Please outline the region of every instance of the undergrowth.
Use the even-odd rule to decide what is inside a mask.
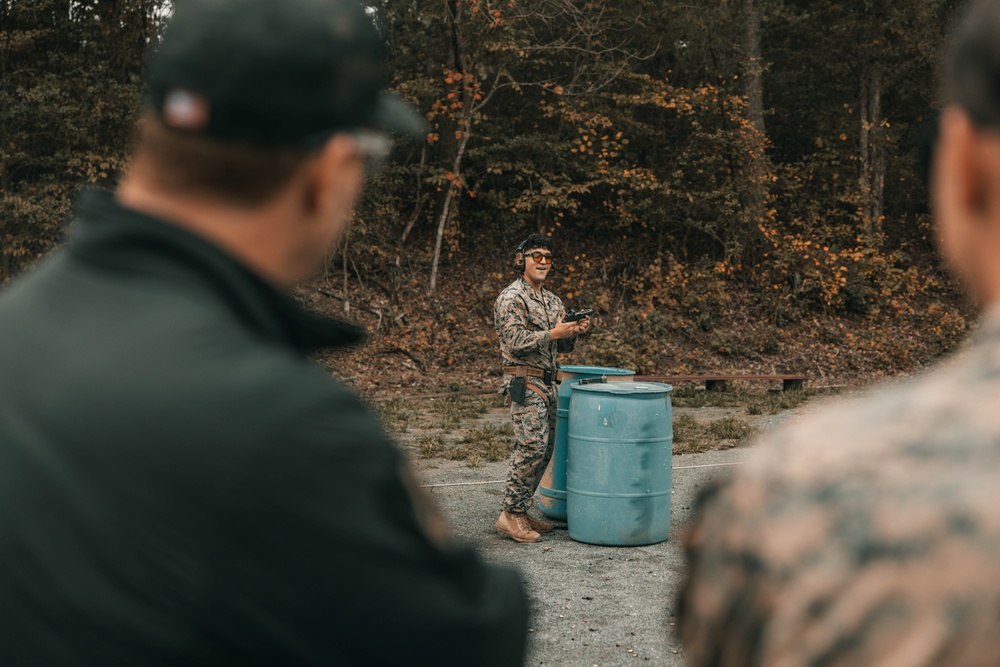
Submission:
[[[392,435],[399,435],[407,432],[411,421],[415,416],[413,406],[409,400],[398,398],[391,398],[386,400],[373,402],[371,406],[386,432]]]
[[[485,395],[467,395],[457,394],[453,396],[442,397],[429,399],[428,406],[437,427],[448,432],[476,419],[498,403],[499,396]]]
[[[735,407],[743,407],[748,415],[776,414],[785,410],[796,408],[815,396],[825,395],[838,390],[827,390],[807,389],[759,393],[753,393],[743,390],[731,391],[710,391],[691,386],[675,388],[671,395],[672,404],[676,407],[693,408],[716,407],[728,408]]]
[[[673,454],[699,453],[712,450],[729,449],[742,445],[756,433],[756,429],[745,421],[734,417],[729,417],[707,422],[700,421],[687,414],[675,416],[673,423]]]
[[[510,423],[504,423],[500,425],[487,425],[472,427],[458,443],[458,445],[447,452],[447,458],[454,460],[466,460],[471,467],[479,465],[483,459],[490,462],[506,460],[513,449],[513,429]]]
[[[513,430],[499,397],[494,395],[458,394],[424,399],[391,398],[373,402],[375,409],[386,430],[423,458],[464,461],[473,466],[507,459],[513,447]],[[776,414],[799,407],[815,396],[829,394],[830,390],[805,389],[782,392],[709,391],[693,386],[676,387],[670,398],[675,408],[723,408],[730,412],[741,409],[745,417],[730,414],[716,419],[674,413],[673,424],[673,454],[683,454],[742,447],[758,433],[753,417]]]

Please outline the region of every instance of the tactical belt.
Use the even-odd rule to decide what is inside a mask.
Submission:
[[[502,370],[504,374],[510,374],[519,377],[533,377],[541,379],[546,386],[551,386],[553,382],[559,383],[563,378],[563,374],[559,371],[545,370],[530,366],[504,366]]]

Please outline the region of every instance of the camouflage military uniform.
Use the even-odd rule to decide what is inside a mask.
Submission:
[[[552,341],[548,333],[566,313],[560,298],[544,288],[536,292],[524,278],[520,277],[501,292],[494,305],[495,327],[499,336],[501,354],[504,366],[529,366],[554,372],[558,370],[557,353],[573,351],[575,338]],[[526,391],[525,402],[518,404],[509,400],[509,387],[514,375],[504,374],[499,393],[508,395],[515,438],[515,448],[510,457],[508,481],[503,506],[504,511],[526,512],[552,453],[555,435],[556,401],[556,384],[548,388],[541,379],[530,377],[526,381],[545,393],[548,400],[533,391]]]
[[[787,667],[994,665],[1000,660],[1000,327],[999,310],[986,320],[968,348],[945,364],[919,378],[796,420],[759,447],[731,482],[707,495],[687,538],[690,571],[681,598],[681,632],[692,667],[756,665]]]

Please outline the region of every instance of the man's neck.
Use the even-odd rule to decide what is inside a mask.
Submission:
[[[238,210],[208,202],[188,200],[163,194],[143,183],[141,179],[125,177],[116,192],[116,197],[123,206],[167,220],[201,236],[217,245],[266,280],[281,287],[291,283],[282,261],[280,239],[271,234],[271,227],[255,219],[262,213]]]
[[[534,291],[540,292],[542,288],[543,281],[534,282],[533,280],[526,275],[523,275],[524,280],[531,286]]]

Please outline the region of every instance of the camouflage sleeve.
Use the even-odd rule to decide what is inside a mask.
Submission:
[[[497,302],[495,310],[495,325],[502,344],[514,355],[518,356],[543,350],[550,342],[550,335],[548,330],[539,331],[530,329],[527,313],[523,303],[516,295],[503,295]]]
[[[690,667],[746,667],[769,665],[852,667],[859,665],[994,665],[1000,648],[996,609],[1000,600],[1000,533],[997,515],[996,469],[962,447],[969,437],[939,443],[909,441],[904,449],[882,456],[875,441],[868,440],[861,464],[840,465],[812,451],[811,458],[767,459],[779,469],[772,473],[742,473],[704,499],[684,541],[689,568],[679,604],[679,629]],[[945,431],[959,431],[949,419]],[[881,426],[862,421],[873,432]],[[911,415],[910,423],[927,426]]]
[[[974,349],[930,374],[796,417],[755,445],[729,480],[702,496],[684,540],[688,568],[679,603],[679,629],[690,667],[748,667],[760,665],[855,667],[859,665],[992,666],[1000,652],[1000,511],[1000,455],[996,395],[1000,345],[990,344],[980,355]]]
[[[689,526],[683,539],[688,571],[678,600],[679,618],[679,633],[687,654],[688,667],[731,666],[746,666],[756,663],[749,658],[759,654],[759,643],[766,615],[767,593],[759,588],[764,579],[757,570],[765,566],[747,550],[742,540],[746,533],[739,530],[740,522],[722,484],[704,490],[699,498],[695,521]]]

